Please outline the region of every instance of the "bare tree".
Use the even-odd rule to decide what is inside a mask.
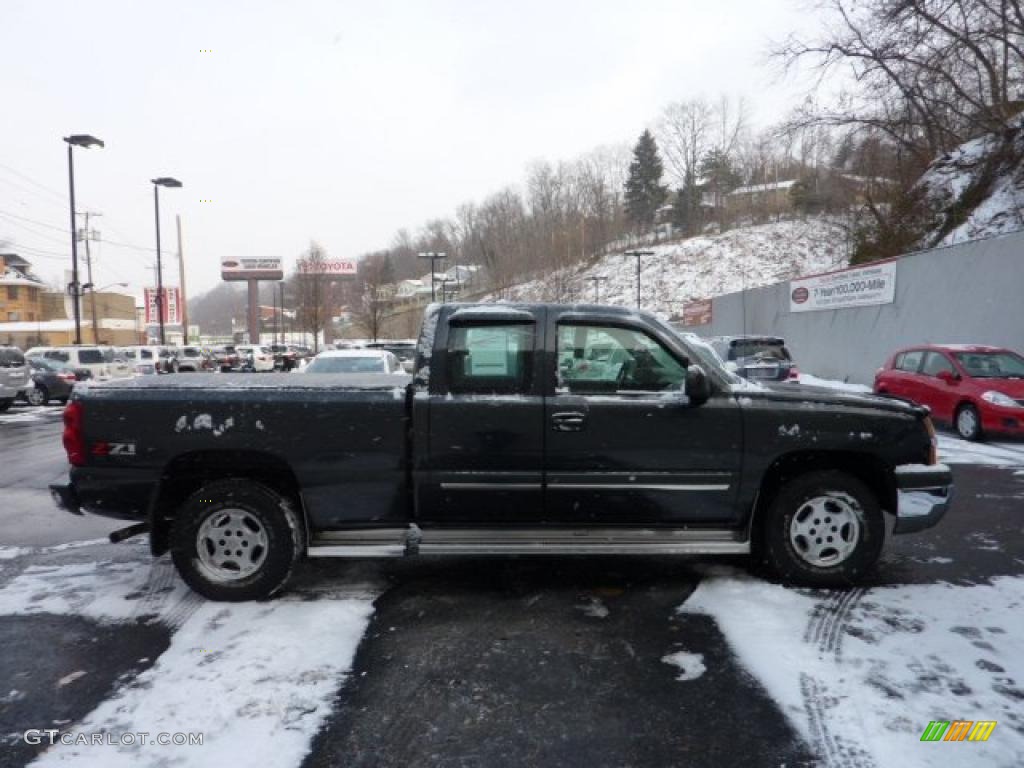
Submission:
[[[354,320],[374,341],[378,340],[383,323],[387,316],[394,287],[391,267],[387,252],[367,255],[360,261],[359,272],[359,281],[361,289],[357,304],[353,309]]]
[[[296,273],[293,278],[295,289],[293,294],[296,298],[296,322],[303,332],[312,334],[314,341],[314,350],[318,352],[320,334],[324,333],[331,321],[332,311],[332,292],[329,285],[330,277],[324,273],[323,268],[326,261],[326,253],[321,245],[313,241],[297,263]]]

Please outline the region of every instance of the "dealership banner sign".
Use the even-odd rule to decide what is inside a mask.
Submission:
[[[164,323],[174,325],[181,323],[181,296],[179,287],[163,287],[163,315]],[[157,288],[144,288],[145,320],[146,325],[159,323],[159,314],[157,306]]]
[[[355,276],[357,272],[356,262],[352,260],[331,258],[325,258],[318,261],[301,260],[297,261],[297,271],[304,275],[323,275],[333,277]]]
[[[896,262],[891,260],[863,266],[831,272],[790,281],[790,312],[802,312],[887,304],[895,300]]]
[[[284,275],[281,258],[223,257],[221,261],[222,279],[226,281],[235,280],[283,280]]]

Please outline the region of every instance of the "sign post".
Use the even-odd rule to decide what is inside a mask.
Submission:
[[[281,258],[224,257],[221,261],[222,279],[226,281],[248,281],[248,331],[250,344],[260,344],[260,315],[258,303],[259,298],[258,283],[261,280],[280,281],[284,278]]]

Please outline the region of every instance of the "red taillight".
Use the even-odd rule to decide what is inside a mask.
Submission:
[[[76,382],[76,376],[72,373],[58,373],[58,378],[66,382]]]
[[[799,380],[799,370],[795,365],[789,369],[788,379],[793,380]]]
[[[86,461],[86,449],[82,427],[83,408],[80,402],[71,400],[65,408],[63,416],[64,425],[63,438],[63,445],[68,457],[69,463],[73,466],[83,466]]]

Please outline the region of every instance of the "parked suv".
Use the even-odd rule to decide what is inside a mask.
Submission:
[[[211,355],[201,348],[196,346],[186,346],[177,350],[178,371],[183,372],[201,372],[212,370],[214,366]]]
[[[135,346],[126,348],[125,352],[133,366],[134,372],[138,374],[159,373],[176,373],[179,368],[179,360],[170,348],[163,346]]]
[[[41,359],[63,363],[75,369],[83,368],[88,369],[94,379],[103,380],[114,378],[126,378],[132,375],[131,364],[110,347],[92,346],[68,346],[64,347],[33,347],[25,353],[25,357],[32,359]]]
[[[712,346],[725,363],[727,368],[746,379],[761,381],[777,381],[798,380],[799,371],[782,338],[771,336],[721,336],[710,339]]]
[[[891,356],[875,375],[874,390],[877,394],[893,396],[928,406],[935,420],[952,425],[961,437],[968,440],[979,440],[986,433],[1002,433],[1024,436],[1024,357],[1008,349],[977,345],[924,345],[899,351]]]
[[[20,393],[28,387],[29,379],[29,373],[27,363],[24,355],[18,347],[0,346],[0,412],[5,411],[11,406]]]

